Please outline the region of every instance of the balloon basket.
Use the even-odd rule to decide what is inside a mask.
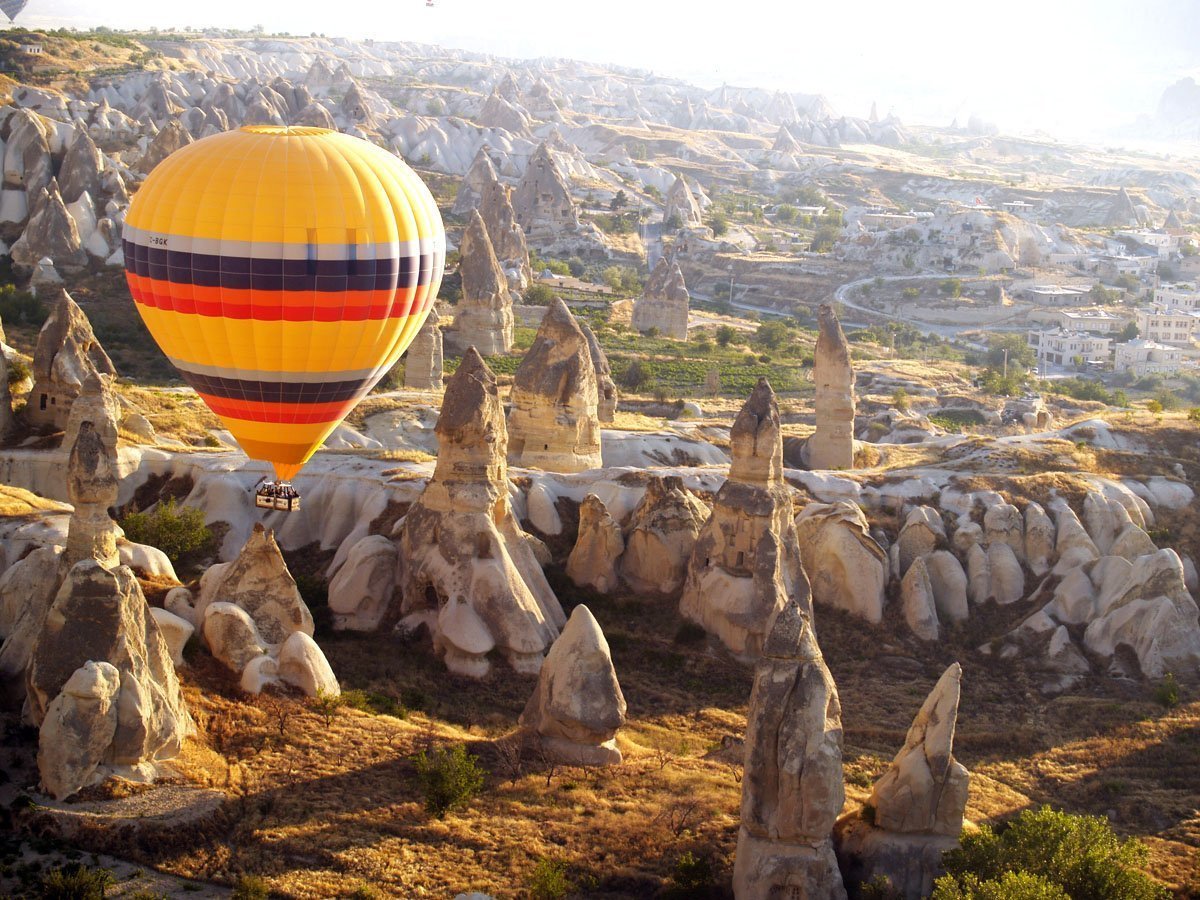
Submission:
[[[281,511],[298,511],[300,507],[300,496],[296,489],[286,482],[268,482],[263,483],[256,491],[255,504],[257,508]]]

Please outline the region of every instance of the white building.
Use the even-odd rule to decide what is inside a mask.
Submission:
[[[1085,288],[1052,284],[1036,284],[1024,290],[1027,298],[1036,304],[1050,306],[1060,306],[1074,304],[1083,301],[1089,291]]]
[[[44,53],[44,49],[43,45],[36,43],[27,43],[19,45],[20,52],[31,55],[41,55]]]
[[[1072,365],[1076,358],[1081,358],[1085,363],[1098,364],[1107,363],[1110,357],[1111,339],[1076,331],[1065,331],[1059,328],[1048,330],[1031,330],[1028,335],[1028,343],[1035,351],[1040,365],[1047,364],[1062,366]]]
[[[1144,246],[1156,250],[1160,259],[1165,259],[1178,250],[1179,244],[1179,237],[1163,231],[1153,231],[1146,229],[1120,230],[1115,233],[1117,237],[1130,239]]]
[[[1063,331],[1079,331],[1102,334],[1113,334],[1121,332],[1131,320],[1099,308],[1062,309],[1053,314],[1053,320]]]
[[[1194,283],[1162,283],[1154,291],[1154,301],[1156,305],[1194,311],[1200,310],[1200,292]]]
[[[1114,371],[1122,373],[1128,373],[1138,377],[1150,374],[1161,374],[1170,375],[1177,374],[1183,366],[1183,354],[1180,349],[1148,340],[1140,339],[1116,345]]]
[[[1136,322],[1140,338],[1152,341],[1180,346],[1190,346],[1192,342],[1200,333],[1200,311],[1165,307],[1156,306],[1138,308]]]

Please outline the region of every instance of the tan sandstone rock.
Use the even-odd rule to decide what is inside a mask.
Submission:
[[[74,400],[82,391],[84,383],[96,375],[116,376],[116,372],[111,361],[97,340],[87,317],[66,291],[59,287],[56,296],[42,298],[51,311],[39,334],[32,367],[34,382],[25,413],[31,423],[61,429],[66,427]]]
[[[591,588],[602,594],[612,592],[620,582],[617,565],[625,546],[620,526],[612,517],[598,496],[589,493],[580,505],[578,535],[567,562],[566,575],[578,586]]]
[[[876,625],[882,620],[889,566],[886,553],[870,534],[870,527],[861,509],[849,500],[831,504],[809,503],[795,519],[798,540],[805,570],[810,580],[814,603],[840,608]]]
[[[610,423],[614,421],[618,398],[618,394],[607,357],[590,327],[584,319],[577,321],[587,341],[596,375],[598,398],[597,416],[600,423]]]
[[[939,635],[939,624],[934,594],[923,556],[913,561],[901,582],[900,594],[901,606],[906,623],[915,636],[927,641],[937,640]]]
[[[840,705],[835,684],[825,664],[810,621],[795,598],[773,616],[756,670],[748,711],[740,825],[733,880],[734,893],[738,900],[773,900],[790,895],[815,900],[842,900],[846,895],[832,846],[831,831],[844,802]]]
[[[899,534],[895,548],[898,558],[897,576],[903,577],[916,559],[927,556],[944,544],[946,540],[945,528],[940,515],[937,510],[927,506],[920,506],[910,511]]]
[[[399,561],[398,550],[391,540],[381,535],[368,535],[355,543],[342,566],[330,581],[328,590],[329,606],[334,615],[334,628],[340,630],[371,631],[380,627],[393,604],[397,580]]]
[[[509,352],[512,346],[514,321],[511,298],[505,275],[497,260],[483,221],[475,209],[471,214],[460,245],[461,262],[460,267],[463,295],[455,309],[453,337],[455,345],[461,349],[474,346],[482,355],[490,356]]]
[[[411,624],[427,624],[449,669],[474,677],[484,677],[491,666],[485,655],[494,648],[499,649],[518,672],[538,672],[544,656],[566,619],[544,575],[530,539],[517,523],[509,504],[507,469],[507,429],[495,377],[474,349],[469,349],[447,387],[436,431],[440,447],[434,474],[421,496],[399,524],[398,546],[402,563],[400,582],[403,613]]]
[[[676,260],[661,256],[646,282],[642,296],[634,304],[631,326],[642,334],[656,328],[661,335],[676,340],[686,341],[690,298],[682,272]]]
[[[561,299],[555,298],[543,317],[534,341],[514,375],[508,424],[508,460],[510,465],[539,468],[550,471],[575,472],[602,467],[596,371],[587,339],[575,319]]]
[[[855,414],[854,375],[846,339],[833,308],[823,303],[818,310],[819,333],[815,351],[814,365],[816,429],[806,445],[806,461],[811,469],[851,469],[854,465],[854,418]]]
[[[683,584],[696,540],[709,514],[708,508],[684,488],[682,481],[678,476],[662,477],[651,475],[644,494],[625,527],[625,551],[621,558],[620,571],[623,579],[634,591],[667,595],[673,594]]]
[[[616,676],[607,642],[599,625],[587,607],[579,604],[573,611],[566,625],[543,662],[534,692],[520,718],[520,726],[537,739],[543,753],[562,764],[596,766],[620,763],[622,756],[615,742],[616,731],[625,723],[626,703]]]
[[[527,235],[535,241],[554,240],[562,233],[579,231],[580,225],[578,211],[564,178],[554,160],[546,143],[538,146],[512,196],[512,203],[517,220]]]
[[[108,510],[117,504],[119,484],[117,450],[117,424],[112,415],[112,406],[104,395],[108,389],[101,376],[92,373],[88,378],[71,411],[68,433],[76,431],[70,449],[66,473],[68,498],[74,507],[69,523],[64,562],[68,566],[85,559],[95,559],[107,568],[114,568],[121,563],[116,539],[121,535],[120,527],[110,518]]]
[[[1034,575],[1040,577],[1048,573],[1054,563],[1056,530],[1053,522],[1040,504],[1031,501],[1025,508],[1025,540],[1024,557],[1027,564]]]
[[[11,256],[13,263],[31,270],[42,259],[48,257],[53,260],[56,267],[65,272],[81,270],[89,264],[88,256],[83,247],[76,223],[68,212],[56,182],[52,181],[37,197],[31,204],[29,222],[24,231],[11,248]]]
[[[438,321],[437,308],[435,304],[422,327],[411,343],[405,357],[405,387],[411,389],[440,391],[443,387],[443,373],[444,355],[443,336]]]
[[[806,615],[812,616],[811,594],[801,558],[793,516],[792,491],[782,479],[782,443],[778,407],[774,392],[765,378],[759,382],[737,416],[731,431],[732,461],[729,476],[716,495],[713,510],[697,540],[691,556],[680,605],[681,614],[721,640],[734,657],[750,662],[759,655],[772,615],[790,601],[796,601]]]

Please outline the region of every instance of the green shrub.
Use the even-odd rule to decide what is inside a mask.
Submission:
[[[1194,407],[1189,410],[1187,417],[1188,421],[1200,424],[1200,407]]]
[[[943,860],[947,875],[939,881],[933,897],[943,900],[959,898],[1047,898],[1068,897],[1072,900],[1165,900],[1167,893],[1140,870],[1149,856],[1145,846],[1135,840],[1123,840],[1114,833],[1109,823],[1101,817],[1071,815],[1045,806],[1037,810],[1026,810],[1014,819],[995,828],[983,825],[978,833],[964,836],[959,847],[947,853]],[[1042,893],[997,893],[1006,875],[1025,876],[1020,889]],[[1029,881],[1030,872],[1062,890],[1061,894],[1046,893],[1049,888]],[[982,887],[987,881],[996,883],[996,887]]]
[[[231,900],[266,900],[271,895],[266,881],[259,876],[243,875],[238,880],[231,895]]]
[[[29,292],[19,291],[11,284],[0,285],[0,321],[11,324],[19,323],[30,326],[40,327],[48,316],[48,311],[42,302]]]
[[[528,289],[523,297],[523,302],[528,305],[545,306],[549,306],[555,297],[553,290],[547,284],[535,283]]]
[[[1173,673],[1167,673],[1161,682],[1155,688],[1155,700],[1166,709],[1172,709],[1180,704],[1180,691],[1178,682]]]
[[[694,900],[704,897],[715,896],[717,873],[712,856],[707,853],[697,854],[688,849],[676,860],[669,885],[663,893],[663,897]]]
[[[467,752],[464,745],[456,745],[451,748],[419,753],[414,759],[417,781],[425,799],[425,810],[437,818],[442,818],[451,809],[464,804],[481,790],[484,782],[484,773],[478,764],[478,759]]]
[[[103,868],[90,868],[79,863],[72,863],[52,869],[40,877],[37,896],[49,900],[103,900],[107,889],[113,882],[112,872]]]
[[[27,378],[31,378],[31,372],[29,368],[22,360],[15,359],[8,362],[8,374],[7,379],[10,386],[20,383]]]
[[[948,876],[938,879],[930,900],[1072,900],[1062,888],[1041,876],[1026,872],[1006,872],[997,879],[982,881],[973,875],[966,876],[959,882]]]
[[[565,862],[543,858],[539,861],[530,878],[529,891],[532,900],[559,900],[564,897],[572,890],[573,886],[567,877]]]
[[[316,696],[309,699],[309,707],[324,719],[326,728],[329,728],[343,703],[341,694],[328,692],[319,688]]]
[[[174,566],[178,566],[182,560],[215,551],[215,540],[211,531],[205,524],[202,510],[191,507],[178,507],[175,498],[169,498],[149,512],[134,512],[127,515],[119,522],[130,541],[156,547],[168,556]]]
[[[400,702],[389,695],[375,691],[357,690],[344,691],[341,695],[341,705],[375,715],[388,715],[398,718],[407,718],[408,712]]]

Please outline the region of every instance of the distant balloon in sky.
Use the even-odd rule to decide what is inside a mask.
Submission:
[[[272,462],[279,481],[289,481],[346,415],[399,359],[423,324],[440,286],[445,257],[445,233],[438,208],[428,188],[400,158],[364,140],[323,128],[250,126],[202,139],[173,153],[155,168],[134,197],[126,219],[123,244],[129,287],[143,320],[161,349],[252,458]]]
[[[3,11],[10,21],[14,21],[16,17],[28,4],[28,0],[0,0],[0,11]]]

